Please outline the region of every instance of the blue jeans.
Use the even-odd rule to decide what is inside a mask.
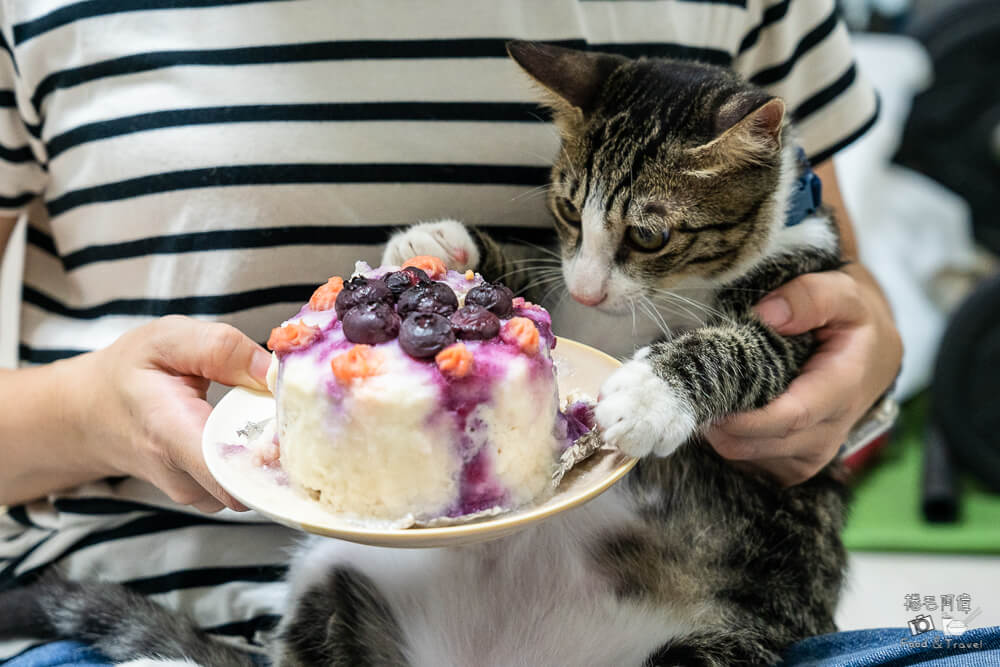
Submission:
[[[71,641],[56,641],[33,648],[3,663],[5,667],[111,667],[112,663],[105,657],[82,643]],[[265,658],[254,655],[253,660],[263,667],[270,664]]]
[[[1000,667],[1000,626],[972,629],[958,637],[945,637],[939,630],[912,637],[907,629],[893,628],[843,632],[814,637],[795,644],[785,654],[785,664],[791,667],[853,667],[926,665],[936,667]],[[109,662],[83,645],[76,642],[62,641],[44,645],[31,650],[5,663],[6,667],[109,667]]]
[[[937,667],[1000,667],[1000,626],[971,629],[956,637],[945,637],[938,629],[913,637],[906,628],[890,628],[841,632],[809,638],[790,647],[785,654],[786,664],[798,667],[852,667],[925,665]]]

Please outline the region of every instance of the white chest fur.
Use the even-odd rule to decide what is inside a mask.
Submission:
[[[390,605],[404,634],[407,656],[414,667],[549,665],[638,665],[668,640],[693,629],[683,609],[673,612],[618,599],[608,582],[596,573],[590,550],[602,536],[635,520],[623,495],[613,490],[588,504],[513,536],[495,542],[456,549],[406,550],[383,549],[319,538],[308,539],[294,561],[292,572],[292,600],[336,566],[350,566],[370,577]]]

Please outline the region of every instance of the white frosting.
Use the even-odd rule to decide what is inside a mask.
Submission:
[[[412,513],[442,513],[458,495],[459,460],[452,445],[450,425],[440,420],[432,420],[439,405],[438,386],[394,345],[379,349],[385,355],[385,373],[353,382],[340,403],[331,398],[326,385],[334,380],[328,364],[317,363],[311,355],[287,356],[280,374],[278,400],[278,430],[281,447],[281,464],[294,484],[319,493],[318,500],[336,512],[362,517],[400,518]]]
[[[530,365],[524,357],[515,357],[507,367],[505,377],[496,383],[491,401],[478,406],[475,413],[487,426],[492,447],[489,452],[492,474],[509,492],[511,505],[518,506],[536,499],[550,486],[554,463],[558,457],[560,446],[554,439],[555,416],[558,409],[558,399],[554,376],[550,383],[531,377]]]

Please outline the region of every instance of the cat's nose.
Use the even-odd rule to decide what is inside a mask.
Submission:
[[[570,292],[573,299],[582,304],[589,307],[597,306],[607,298],[607,292],[602,290],[602,291],[593,293],[575,292]]]

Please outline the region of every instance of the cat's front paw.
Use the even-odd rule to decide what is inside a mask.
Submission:
[[[443,260],[449,269],[459,271],[478,268],[480,258],[479,250],[471,234],[462,223],[452,220],[416,224],[392,236],[387,244],[382,261],[383,265],[400,265],[412,257],[420,255],[429,255],[438,257]]]
[[[615,371],[602,386],[595,413],[596,420],[602,431],[606,443],[631,456],[642,457],[651,454],[666,457],[696,433],[697,423],[686,401],[669,385],[654,374],[647,361],[634,358]]]

